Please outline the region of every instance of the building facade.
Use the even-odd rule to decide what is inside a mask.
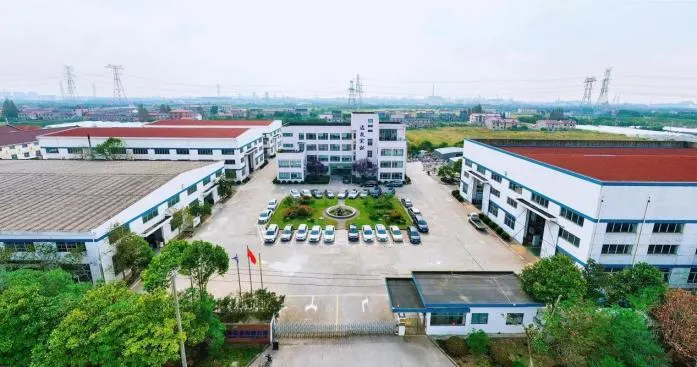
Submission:
[[[38,249],[50,247],[62,261],[70,255],[77,255],[77,261],[66,261],[68,269],[82,281],[112,280],[121,278],[121,274],[113,265],[114,247],[108,238],[111,231],[118,226],[123,226],[144,238],[154,248],[159,247],[179,233],[180,227],[173,228],[170,222],[174,213],[194,203],[212,203],[218,202],[217,183],[223,172],[223,162],[139,162],[117,161],[14,161],[0,162],[1,189],[0,198],[4,204],[0,217],[0,247],[11,252],[11,260],[26,263],[40,260],[49,252]]]
[[[277,177],[278,181],[289,181],[300,182],[305,179],[308,161],[317,161],[326,166],[330,175],[352,175],[353,171],[353,162],[366,160],[370,166],[375,168],[376,178],[380,181],[405,180],[406,146],[405,126],[401,123],[387,122],[380,122],[377,114],[370,112],[353,112],[350,123],[308,123],[288,124],[282,127],[282,150],[277,159],[278,170]]]
[[[591,258],[610,270],[621,269],[643,261],[660,268],[671,286],[693,287],[697,285],[697,191],[697,149],[688,142],[583,142],[577,141],[559,142],[465,140],[463,148],[463,165],[460,188],[461,195],[479,208],[518,242],[530,247],[544,258],[559,253],[569,256],[581,267]]]
[[[41,157],[41,152],[38,140],[38,136],[49,133],[63,130],[66,128],[42,129],[36,129],[28,130],[15,126],[8,125],[4,126],[0,126],[0,160],[13,160],[36,159]]]
[[[568,130],[575,129],[576,125],[576,121],[572,120],[539,120],[534,124],[534,128],[539,129],[544,129],[549,131],[562,130]]]

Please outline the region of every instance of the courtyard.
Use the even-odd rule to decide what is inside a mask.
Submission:
[[[305,242],[277,242],[272,246],[264,246],[262,237],[264,225],[257,225],[257,216],[271,198],[282,200],[293,189],[327,189],[336,191],[358,187],[334,182],[327,185],[274,185],[275,168],[272,163],[256,173],[250,182],[237,188],[237,192],[230,200],[214,208],[214,214],[196,232],[194,238],[210,241],[224,246],[230,257],[238,256],[242,290],[259,289],[262,280],[258,266],[252,265],[250,282],[250,269],[245,255],[247,246],[261,259],[264,288],[286,295],[286,305],[281,314],[281,321],[334,323],[393,319],[385,288],[385,277],[409,276],[412,270],[433,271],[460,270],[520,271],[525,264],[532,260],[526,253],[490,234],[479,232],[467,222],[466,215],[470,209],[455,200],[450,193],[452,187],[444,185],[424,173],[419,162],[407,164],[407,172],[413,183],[396,189],[396,197],[409,197],[422,212],[430,227],[430,233],[422,235],[422,244],[417,246],[406,243],[395,243],[367,245],[347,242],[346,230],[337,230],[335,244],[309,245]],[[238,292],[237,264],[232,260],[228,274],[211,278],[209,289],[216,297]],[[190,280],[181,277],[182,286]]]

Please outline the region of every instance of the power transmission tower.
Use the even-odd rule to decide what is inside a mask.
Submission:
[[[355,84],[355,90],[356,102],[357,106],[362,104],[364,89],[363,90],[363,85],[360,79],[360,76],[361,75],[357,74]]]
[[[356,105],[356,90],[354,84],[354,80],[350,80],[350,82],[348,90],[349,95],[348,98],[348,103],[351,107]]]
[[[97,97],[96,91],[96,87],[94,83],[92,85],[93,98],[96,99]]]
[[[61,96],[62,101],[63,100],[65,100],[65,92],[62,80],[60,82],[59,80],[59,84]]]
[[[64,66],[67,91],[67,98],[72,99],[76,98],[75,97],[75,89],[76,91],[75,84],[73,70],[72,66],[66,66],[68,65]]]
[[[220,84],[218,84],[216,85],[217,93],[217,94],[218,99],[221,95],[220,88]]]
[[[120,76],[120,73],[123,68],[122,66],[109,64],[105,68],[111,69],[113,74],[113,95],[114,99],[126,99],[125,89],[123,87]]]
[[[589,105],[592,103],[591,100],[593,83],[596,81],[596,77],[586,77],[584,83],[584,92],[581,104],[585,104]]]
[[[598,98],[597,104],[603,104],[607,105],[609,103],[608,98],[608,91],[612,67],[605,69],[605,73],[602,82],[600,94]]]

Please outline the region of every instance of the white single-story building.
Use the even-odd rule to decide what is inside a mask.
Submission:
[[[417,320],[421,324],[426,335],[465,335],[477,330],[482,330],[491,334],[513,334],[524,333],[524,327],[534,323],[538,311],[545,305],[534,301],[522,290],[521,280],[512,272],[446,272],[426,272],[414,271],[411,278],[386,278],[386,284],[391,308],[398,321],[402,322],[410,317]]]
[[[38,262],[39,246],[54,246],[58,256],[65,256],[76,251],[84,255],[69,267],[76,277],[84,281],[111,280],[118,279],[121,275],[115,274],[112,259],[115,253],[109,242],[109,234],[116,226],[125,226],[142,237],[155,249],[178,234],[179,228],[172,228],[170,222],[174,213],[193,203],[218,202],[217,182],[223,173],[223,162],[105,161],[89,161],[67,160],[60,161],[30,160],[26,161],[0,161],[0,201],[3,205],[0,215],[0,247],[11,252],[12,261],[27,263]]]

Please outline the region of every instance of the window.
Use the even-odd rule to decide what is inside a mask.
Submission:
[[[391,162],[389,161],[380,161],[380,168],[391,168]]]
[[[198,154],[201,155],[211,155],[213,154],[212,149],[198,149]]]
[[[367,139],[367,144],[368,146],[372,146],[373,144],[373,140],[374,139],[371,138]]]
[[[350,156],[342,156],[341,159],[342,162],[352,162],[352,157]]]
[[[580,238],[574,235],[562,228],[559,228],[558,236],[562,238],[568,242],[576,247],[579,247],[580,243]]]
[[[471,324],[488,324],[488,313],[472,313],[471,316]]]
[[[327,144],[319,144],[318,146],[318,150],[321,151],[328,151],[329,147]]]
[[[682,233],[683,228],[683,224],[681,223],[655,223],[653,229],[653,233]]]
[[[233,165],[235,164],[235,160],[225,160],[224,163],[226,165]]]
[[[166,148],[155,148],[154,151],[155,154],[158,155],[165,155],[170,153],[170,150]]]
[[[576,224],[582,227],[584,223],[584,219],[579,213],[567,208],[563,207],[562,207],[560,211],[560,216],[561,216]]]
[[[183,148],[180,148],[176,149],[176,154],[179,155],[189,155],[190,152],[189,149]]]
[[[81,242],[63,241],[56,241],[56,251],[59,252],[69,252],[73,251],[84,252],[85,250],[85,243]]]
[[[338,133],[330,133],[330,135],[329,139],[332,140],[340,140],[340,134]]]
[[[341,150],[344,151],[351,151],[352,149],[352,145],[350,144],[342,144],[341,146]]]
[[[209,184],[211,180],[210,181],[210,177],[207,177],[203,179],[202,182],[202,183],[204,186]]]
[[[133,148],[133,154],[138,154],[147,155],[148,153],[148,149],[146,148]]]
[[[513,229],[515,228],[515,218],[513,215],[506,213],[505,215],[504,224],[510,228]]]
[[[393,156],[403,156],[404,154],[404,149],[393,149]]]
[[[176,195],[172,197],[168,200],[168,208],[171,207],[175,206],[176,204],[180,202],[180,197],[178,193],[177,195]]]
[[[234,149],[221,149],[221,154],[224,155],[234,155]]]
[[[609,233],[632,233],[636,232],[636,224],[634,223],[620,222],[614,222],[612,223],[608,223],[606,228],[606,232]]]
[[[69,147],[71,148],[67,148],[68,154],[82,154],[84,148],[80,147]]]
[[[630,254],[632,249],[633,245],[629,244],[603,244],[601,250],[601,254]]]
[[[394,173],[394,171],[391,175],[391,179],[394,180],[402,180],[403,178],[403,177],[402,173]]]
[[[290,173],[288,172],[279,172],[278,175],[279,180],[286,180],[290,179]]]
[[[532,193],[531,200],[546,208],[548,207],[549,202],[550,201],[541,195],[534,193]]]
[[[293,133],[291,132],[292,133],[287,133],[285,132],[281,134],[283,135],[281,136],[286,137],[293,137]]]
[[[513,191],[519,193],[517,194],[522,194],[522,186],[516,183],[511,181],[510,183],[509,181],[509,189]]]
[[[500,192],[497,190],[493,188],[491,188],[490,191],[491,195],[498,197],[500,197]]]
[[[320,155],[319,157],[319,161],[322,162],[328,162],[329,160],[329,156],[325,155]]]
[[[489,203],[488,210],[489,213],[496,217],[498,216],[498,206],[494,203],[490,201]]]
[[[26,158],[29,158],[30,154],[31,153],[26,152],[24,154],[23,152],[23,156]]]
[[[334,155],[330,156],[330,162],[340,162],[341,158],[340,156],[339,156]]]
[[[486,168],[485,167],[481,165],[477,165],[477,172],[482,173],[480,174],[485,174],[486,170]]]
[[[660,270],[663,275],[663,280],[664,282],[668,282],[670,277],[671,269],[669,268],[661,267],[657,268]]]
[[[513,199],[511,197],[507,197],[507,204],[514,208],[517,208],[517,202]]]
[[[472,167],[473,163],[473,162],[467,159],[465,159],[465,165],[469,167]]]
[[[373,152],[374,151],[371,150],[367,151],[367,156],[368,158],[372,158],[373,156]]]
[[[468,190],[468,184],[464,182],[461,182],[461,190],[465,195],[466,197]]]
[[[352,133],[341,133],[341,139],[344,140],[351,140],[353,138]]]
[[[506,318],[506,325],[521,325],[523,324],[524,314],[522,313],[507,313]]]
[[[55,154],[59,153],[59,152],[58,148],[45,148],[47,154]]]
[[[193,185],[187,188],[187,194],[190,195],[196,192],[197,190],[197,189],[196,185]]]
[[[292,149],[294,148],[294,144],[282,144],[282,148],[287,149]]]
[[[340,144],[330,144],[330,151],[340,151],[341,147]]]
[[[688,275],[687,283],[690,284],[697,284],[697,267],[692,267],[694,268],[690,268],[690,271]]]
[[[318,133],[317,135],[317,139],[320,140],[328,140],[329,136],[329,134],[327,133]]]
[[[307,144],[306,146],[306,150],[309,151],[317,151],[317,145],[315,144]]]
[[[298,133],[298,140],[304,140],[305,136],[305,134],[303,133]]]
[[[385,180],[387,180],[391,178],[390,173],[382,172],[381,174],[380,172],[380,177],[378,178]]]
[[[306,139],[309,140],[315,140],[317,139],[317,135],[314,133],[306,133]]]
[[[431,313],[430,324],[432,326],[456,325],[460,325],[464,324],[464,313],[452,313],[454,314],[446,313]]]
[[[673,255],[677,253],[678,245],[666,244],[656,244],[654,245],[649,245],[648,249],[647,254],[652,255],[650,254],[659,255]]]
[[[397,129],[379,129],[379,140],[382,141],[397,141]]]
[[[113,154],[126,154],[126,149],[124,148],[110,148],[109,151]]]
[[[494,173],[492,172],[491,176],[492,180],[497,181],[495,182],[501,183],[502,181],[502,176],[496,173]]]
[[[158,216],[158,211],[157,207],[146,212],[142,217],[143,223],[146,223],[154,218]]]
[[[392,149],[381,149],[380,154],[382,156],[392,156]]]
[[[34,252],[35,250],[34,243],[32,242],[5,242],[3,246],[4,246],[4,248],[11,252]]]

